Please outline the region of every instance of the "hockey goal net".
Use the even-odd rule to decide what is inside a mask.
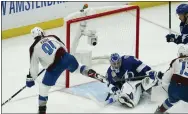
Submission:
[[[133,55],[137,57],[139,56],[139,22],[140,10],[138,6],[132,6],[126,5],[124,6],[117,6],[101,8],[95,9],[96,13],[86,16],[76,18],[66,21],[66,45],[69,52],[71,52],[71,47],[73,47],[72,43],[74,40],[76,33],[77,30],[80,25],[81,22],[86,21],[87,21],[87,29],[90,30],[96,30],[96,34],[98,38],[96,46],[92,46],[87,43],[88,42],[86,36],[82,36],[79,40],[79,43],[76,49],[76,53],[85,50],[92,53],[92,57],[87,57],[94,61],[101,59],[109,59],[110,54],[115,52],[120,54],[121,55]],[[66,71],[66,86],[68,89],[70,82],[70,75],[69,71]]]

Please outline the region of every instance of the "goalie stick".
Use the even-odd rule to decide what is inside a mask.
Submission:
[[[23,87],[13,95],[7,100],[3,103],[2,103],[1,107],[2,106],[8,102],[13,98],[19,93],[26,88],[26,85]],[[41,72],[37,75],[40,76],[40,74],[41,74],[46,70],[45,69],[41,70]]]
[[[118,82],[127,81],[135,81],[144,79],[146,77],[150,77],[146,75],[144,76],[134,77],[123,79],[119,79],[115,80]],[[104,83],[106,83],[107,82],[105,76],[98,74],[97,74],[95,78],[96,79],[101,82]]]

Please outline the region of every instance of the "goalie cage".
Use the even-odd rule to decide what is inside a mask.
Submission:
[[[76,27],[79,23],[77,22],[87,21],[89,29],[94,29],[97,31],[98,41],[97,45],[92,47],[90,45],[90,47],[85,44],[78,44],[82,46],[80,49],[91,49],[93,54],[96,56],[92,56],[92,60],[98,60],[103,59],[103,60],[107,59],[108,60],[110,53],[115,52],[119,53],[121,55],[125,54],[126,55],[133,55],[137,57],[138,59],[139,55],[139,25],[140,11],[139,6],[132,6],[127,5],[123,6],[120,6],[104,7],[97,11],[102,13],[97,13],[95,14],[77,18],[68,20],[66,23],[66,44],[68,51],[69,52],[70,52],[71,46],[71,41],[73,40],[74,36],[72,31],[75,31]],[[66,70],[66,74],[65,84],[66,88],[69,88],[70,74],[68,70]],[[106,51],[102,51],[103,49],[107,49],[108,53],[106,54],[105,55]],[[84,42],[85,37],[79,40],[84,40],[79,42]],[[111,50],[110,47],[114,47]]]

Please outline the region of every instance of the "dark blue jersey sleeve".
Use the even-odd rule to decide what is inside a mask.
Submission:
[[[186,24],[182,22],[180,24],[180,29],[181,35],[179,35],[175,41],[176,44],[188,44],[188,24]]]
[[[146,71],[152,70],[151,69],[151,68],[143,63],[143,62],[133,56],[123,56],[125,62],[121,62],[123,63],[123,67],[128,69],[128,72],[133,72],[134,76],[135,77],[139,76],[143,76],[146,75]]]

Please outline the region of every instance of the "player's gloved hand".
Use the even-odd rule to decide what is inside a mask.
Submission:
[[[34,79],[28,74],[26,80],[26,85],[27,87],[31,87],[35,85]]]
[[[166,41],[169,42],[175,42],[176,36],[175,34],[167,34],[166,37]]]
[[[147,71],[146,74],[153,80],[155,80],[157,77],[158,73],[156,71],[150,70],[151,71]]]
[[[118,97],[120,94],[120,90],[118,90],[113,93],[109,92],[111,93],[108,93],[108,95],[105,101],[107,103],[105,104],[110,104],[116,102],[118,98]]]
[[[114,97],[111,96],[107,101],[106,99],[106,104],[110,104],[115,102],[116,101]]]
[[[164,74],[164,72],[163,74],[160,70],[159,72],[154,71],[150,71],[149,73],[148,71],[150,78],[154,80],[155,79],[162,79],[162,78]]]
[[[164,74],[164,72],[163,74],[160,70],[157,75],[158,78],[161,79],[162,79],[162,78]]]
[[[96,79],[102,82],[103,83],[107,83],[107,82],[104,76],[100,75],[101,74],[96,73],[96,71],[92,69],[89,69],[88,72],[88,76],[92,78]]]
[[[94,78],[95,78],[97,74],[95,70],[91,69],[89,69],[88,72],[88,76]]]
[[[166,38],[167,42],[173,42],[177,44],[182,43],[182,36],[181,35],[169,34],[165,36],[167,37]]]

